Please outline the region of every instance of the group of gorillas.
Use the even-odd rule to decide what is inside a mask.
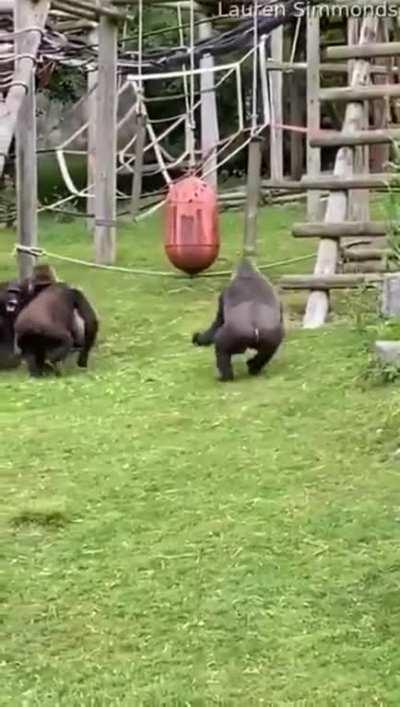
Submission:
[[[51,374],[59,375],[62,362],[73,352],[78,352],[77,365],[82,368],[87,368],[89,354],[96,341],[99,327],[98,318],[92,306],[81,291],[57,279],[54,271],[49,265],[39,265],[34,268],[32,276],[24,280],[0,283],[0,368],[14,368],[24,359],[31,376],[40,377]],[[230,282],[220,295],[215,319],[206,331],[193,334],[192,343],[198,346],[208,346],[214,343],[217,369],[221,381],[233,381],[232,355],[244,353],[248,349],[255,350],[255,355],[247,361],[249,375],[258,375],[276,352],[284,337],[283,311],[282,306],[270,282],[255,268],[250,259],[242,258]]]
[[[51,374],[60,375],[60,364],[74,351],[78,352],[77,366],[87,368],[89,354],[96,341],[99,325],[96,313],[81,291],[57,280],[54,270],[49,265],[39,265],[34,268],[32,276],[20,281],[5,282],[0,284],[0,368],[15,368],[24,359],[31,376],[40,377]]]

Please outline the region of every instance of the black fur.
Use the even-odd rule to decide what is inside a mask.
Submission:
[[[41,285],[38,294],[31,285],[29,292],[25,291],[23,307],[15,322],[16,344],[27,364],[31,376],[40,376],[52,372],[58,372],[56,366],[61,362],[78,346],[79,352],[77,363],[79,367],[86,368],[90,351],[95,343],[99,326],[97,317],[89,302],[81,291],[60,282],[53,284]]]
[[[16,368],[20,365],[21,360],[15,351],[14,342],[14,326],[15,318],[18,312],[19,298],[20,289],[17,282],[0,282],[0,370],[6,370]]]
[[[234,379],[231,359],[232,355],[243,353],[249,348],[258,351],[247,363],[249,375],[257,375],[271,359],[280,345],[284,337],[283,313],[282,306],[271,284],[266,277],[257,271],[249,260],[243,258],[232,280],[219,297],[217,313],[214,321],[206,331],[194,334],[192,338],[193,345],[204,346],[215,345],[216,363],[222,382]]]

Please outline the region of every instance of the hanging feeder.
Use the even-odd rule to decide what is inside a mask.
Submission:
[[[190,275],[195,275],[211,266],[219,254],[218,209],[216,193],[205,181],[191,175],[170,187],[166,203],[165,250],[168,258],[175,267]]]

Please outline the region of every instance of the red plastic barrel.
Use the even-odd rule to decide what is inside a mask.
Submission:
[[[190,176],[170,186],[166,204],[165,243],[165,250],[168,258],[174,266],[190,275],[194,275],[208,268],[217,258],[219,251],[218,212],[217,197],[215,191],[204,181],[194,176]]]

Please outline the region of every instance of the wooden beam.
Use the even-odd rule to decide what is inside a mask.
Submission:
[[[368,43],[364,45],[344,45],[329,47],[326,48],[324,52],[326,59],[331,60],[358,59],[364,58],[369,59],[375,57],[388,57],[400,55],[400,42],[383,42],[379,43]]]
[[[333,238],[339,239],[343,237],[382,237],[388,234],[391,229],[390,223],[382,222],[370,222],[344,221],[346,222],[295,223],[292,228],[292,236],[299,238],[312,238],[316,237]]]
[[[304,157],[304,138],[303,133],[291,130],[290,133],[290,166],[292,179],[297,180],[302,176],[304,167],[303,163]],[[290,94],[290,121],[292,125],[303,125],[304,121],[303,108],[304,100],[301,94],[301,83],[294,73],[288,78]]]
[[[394,141],[400,140],[400,129],[388,129],[384,129],[366,130],[362,130],[351,132],[329,131],[329,130],[322,131],[310,137],[310,144],[314,146],[325,147],[336,147],[381,144],[389,144]]]
[[[327,88],[320,90],[319,99],[321,101],[333,101],[356,102],[361,102],[366,100],[383,98],[388,97],[400,97],[400,84],[386,84],[384,85],[378,85],[349,87]]]
[[[117,25],[107,17],[101,17],[99,25],[99,44],[97,100],[96,133],[96,170],[95,193],[95,262],[102,264],[114,264],[116,256],[116,170],[117,148],[117,38],[118,34]]]
[[[142,191],[143,174],[144,154],[146,139],[146,115],[142,112],[137,114],[136,119],[136,136],[135,151],[134,172],[132,182],[130,210],[130,214],[134,220],[140,211],[140,202]]]
[[[274,72],[269,75],[271,110],[270,145],[270,178],[279,180],[283,178],[283,130],[279,127],[275,127],[275,125],[282,125],[283,119],[282,85],[282,72]],[[274,29],[270,36],[270,44],[271,58],[276,61],[281,62],[283,57],[283,25]]]
[[[63,2],[60,0],[52,0],[52,8],[59,10],[67,14],[72,16],[77,17],[91,21],[96,20],[96,14],[92,11],[84,10],[80,8],[74,7],[68,4],[67,0]]]
[[[30,79],[33,69],[33,63],[31,58],[36,56],[41,39],[41,34],[36,30],[26,33],[26,40],[24,52],[24,56],[16,61],[13,83],[8,92],[5,101],[0,104],[0,177],[4,169],[5,162],[16,127],[18,114],[21,108],[26,92],[25,87],[29,87]],[[35,3],[23,0],[24,20],[25,27],[44,28],[49,8],[49,0],[39,0]]]
[[[320,89],[319,65],[320,61],[320,27],[319,16],[310,14],[307,18],[307,43],[306,47],[307,55],[307,123],[308,135],[320,130],[320,107],[318,98]],[[312,147],[308,140],[307,145],[307,175],[312,179],[318,178],[321,168],[321,149]],[[321,195],[317,189],[316,193],[308,193],[307,198],[307,216],[310,221],[317,221],[320,215],[320,199]]]
[[[244,240],[243,253],[246,256],[255,256],[256,252],[257,238],[257,216],[260,193],[262,151],[261,147],[262,139],[258,137],[251,139],[248,154],[248,168],[247,185]]]
[[[389,258],[395,258],[394,253],[388,248],[373,248],[365,247],[363,248],[357,248],[357,250],[351,248],[347,249],[343,249],[343,259],[347,262],[366,262],[372,260],[380,260],[384,257]]]
[[[323,286],[319,292],[317,287],[309,296],[303,322],[304,328],[315,328],[323,325],[329,312],[329,297]],[[334,276],[338,257],[338,243],[331,239],[321,239],[318,250],[317,259],[313,275],[317,277]],[[331,193],[328,200],[325,218],[326,223],[346,221],[348,213],[348,199],[345,191]],[[350,148],[340,148],[336,156],[334,171],[334,177],[339,181],[349,180],[353,172],[353,155]],[[346,108],[343,126],[344,131],[360,130],[363,126],[364,112],[362,103],[350,103]],[[359,42],[363,44],[375,40],[379,21],[374,17],[366,17],[362,23]],[[351,80],[351,87],[362,85],[368,80],[368,65],[365,61],[355,62]],[[319,182],[322,189],[322,177]]]
[[[358,274],[338,274],[316,275],[288,275],[281,278],[278,285],[283,289],[294,290],[310,290],[327,292],[332,289],[348,289],[362,286],[367,287],[372,287],[382,281],[382,276],[375,274]]]
[[[357,175],[344,177],[332,175],[327,177],[321,176],[319,180],[312,180],[307,177],[303,177],[301,181],[303,188],[310,190],[318,190],[322,189],[332,191],[346,191],[350,189],[367,189],[386,190],[389,184],[391,188],[397,189],[400,188],[400,175],[393,173],[382,174],[365,175]],[[341,148],[345,150],[350,148]]]
[[[86,211],[89,216],[86,222],[87,228],[91,233],[94,229],[94,220],[93,216],[95,211],[94,187],[96,179],[96,140],[97,130],[96,126],[97,120],[97,99],[96,95],[98,78],[98,72],[93,65],[88,67],[87,76],[87,98],[86,102],[88,126],[87,137],[88,142],[87,149],[87,187],[91,187],[90,191],[86,200]],[[97,27],[88,34],[88,40],[90,45],[98,48],[98,32]]]
[[[31,70],[28,82],[28,90],[23,100],[21,108],[18,114],[16,134],[16,166],[17,186],[16,190],[17,200],[17,221],[18,243],[24,246],[36,247],[38,243],[37,192],[36,124],[36,99],[34,74]],[[28,34],[21,32],[27,25],[26,11],[29,18],[29,0],[19,0],[14,6],[14,24],[16,35],[15,44],[17,56],[27,51]],[[35,257],[21,251],[18,256],[19,275],[21,279],[31,276],[35,261]]]

